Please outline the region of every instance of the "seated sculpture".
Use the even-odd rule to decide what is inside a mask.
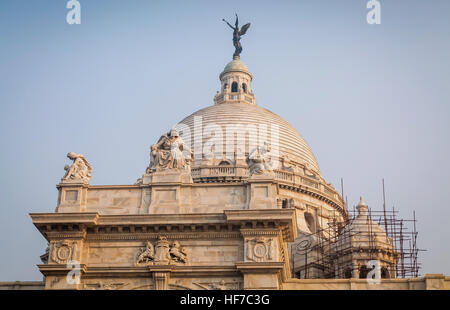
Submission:
[[[77,154],[73,152],[68,152],[67,157],[72,160],[73,160],[73,164],[70,166],[66,164],[64,168],[66,172],[62,179],[61,178],[62,182],[76,182],[89,183],[91,176],[92,167],[86,159],[82,154]]]
[[[250,176],[254,174],[261,174],[265,171],[269,171],[273,170],[270,155],[270,145],[265,142],[263,146],[259,146],[252,150],[246,160],[249,167],[250,172]]]
[[[170,169],[190,170],[190,164],[193,157],[193,153],[186,145],[178,133],[177,129],[172,129],[170,132],[160,137],[157,143],[151,146],[151,159],[149,168],[147,172],[158,171]]]

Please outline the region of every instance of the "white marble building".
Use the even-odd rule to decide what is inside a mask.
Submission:
[[[168,132],[151,146],[150,163],[142,163],[144,174],[134,185],[90,185],[92,167],[82,155],[71,153],[67,154],[74,164],[65,167],[66,173],[58,185],[58,201],[55,213],[30,213],[34,224],[49,244],[38,268],[45,277],[44,289],[308,289],[312,288],[357,289],[371,288],[366,279],[360,279],[360,270],[372,256],[365,256],[364,246],[368,244],[379,253],[379,259],[384,269],[380,287],[401,289],[450,288],[449,279],[441,275],[432,275],[415,279],[393,279],[398,255],[387,235],[377,224],[367,219],[366,206],[362,201],[359,206],[360,214],[356,221],[350,222],[345,202],[335,188],[322,177],[319,166],[308,144],[292,125],[272,112],[257,105],[251,85],[253,75],[237,55],[220,74],[220,89],[214,97],[214,104],[185,117],[175,129],[161,127],[161,133]],[[376,238],[371,234],[347,237],[355,230],[364,232],[376,231]],[[79,281],[67,281],[78,269]],[[311,263],[314,257],[324,254],[328,257]],[[358,255],[346,249],[359,248]],[[340,236],[337,242],[332,241],[332,236]]]

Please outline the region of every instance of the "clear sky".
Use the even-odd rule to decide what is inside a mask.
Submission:
[[[253,85],[258,103],[291,122],[305,138],[315,154],[324,177],[338,188],[343,176],[349,204],[355,205],[361,194],[372,209],[382,208],[381,178],[385,178],[388,206],[400,210],[400,216],[410,218],[414,209],[418,218],[419,246],[428,250],[419,257],[424,266],[420,273],[450,273],[450,208],[447,198],[450,186],[450,0],[381,0],[381,25],[368,25],[366,21],[366,0],[250,1],[149,1],[81,0],[81,25],[67,25],[65,0],[28,1],[22,0],[0,0],[0,280],[40,280],[42,276],[36,267],[47,243],[32,224],[28,212],[54,212],[58,192],[55,187],[64,173],[67,152],[83,153],[94,167],[91,184],[132,184],[144,172],[149,160],[148,147],[173,125],[196,110],[213,104],[213,96],[220,87],[218,76],[233,54],[231,31],[220,19],[232,20],[236,11],[242,23],[251,22],[251,27],[241,41],[244,49],[240,56],[254,76]]]

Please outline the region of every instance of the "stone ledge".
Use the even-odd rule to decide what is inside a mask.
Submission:
[[[70,271],[74,270],[72,268],[68,268],[67,265],[63,264],[38,264],[37,266],[42,274],[45,276],[52,275],[67,275]],[[83,274],[85,273],[87,268],[85,264],[80,264],[80,273]]]
[[[281,262],[256,262],[258,263],[252,262],[239,262],[237,263],[236,264],[236,268],[243,273],[266,273],[264,274],[272,273],[276,273],[280,272],[283,268],[285,263]]]
[[[99,214],[95,212],[75,212],[73,213],[31,213],[29,214],[32,220],[35,225],[50,224],[97,224],[98,218],[99,218]]]
[[[283,235],[284,241],[291,242],[297,237],[297,225],[295,213],[295,209],[253,209],[251,210],[225,210],[224,212],[226,216],[227,222],[233,223],[236,222],[256,222],[260,221],[265,222],[273,222],[284,227]]]

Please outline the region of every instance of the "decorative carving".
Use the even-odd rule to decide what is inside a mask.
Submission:
[[[154,171],[159,171],[169,169],[177,169],[190,171],[190,164],[193,159],[193,153],[186,145],[178,133],[177,129],[173,129],[169,132],[159,138],[158,143],[151,146],[151,154],[150,165],[147,169],[146,173],[150,173]]]
[[[201,288],[205,290],[236,290],[241,289],[241,283],[235,281],[231,282],[227,282],[224,280],[222,280],[218,282],[192,282],[192,284],[196,285]]]
[[[247,244],[247,258],[252,261],[260,262],[265,261],[272,260],[274,259],[273,250],[273,238],[268,238],[259,237],[255,238],[246,240]]]
[[[188,260],[187,261],[187,256],[186,249],[182,247],[178,241],[174,241],[171,245],[165,236],[159,236],[155,246],[149,241],[148,241],[145,249],[142,249],[138,256],[136,265],[142,265],[147,266],[157,264],[155,265],[174,264],[179,263],[186,264]]]
[[[128,285],[128,283],[126,284],[122,282],[104,283],[101,280],[100,282],[92,283],[88,283],[84,284],[84,289],[87,290],[117,290],[123,287],[124,286]]]
[[[60,264],[65,264],[69,261],[72,260],[73,254],[75,250],[76,244],[75,242],[67,240],[64,240],[56,242],[53,244],[52,259],[53,261]]]
[[[153,277],[155,285],[155,290],[166,290],[168,289],[169,273],[167,272],[153,272]]]
[[[155,253],[153,245],[148,241],[145,249],[141,250],[143,251],[138,255],[137,264],[147,264],[151,263],[154,259],[154,253]]]
[[[311,178],[318,179],[318,176],[319,174],[309,163],[305,162],[304,165],[303,171],[304,175],[309,177]]]
[[[227,23],[229,27],[233,29],[233,44],[235,48],[235,53],[234,51],[233,57],[239,57],[241,52],[242,52],[242,47],[240,43],[240,39],[242,35],[244,35],[250,26],[250,23],[245,24],[240,30],[239,28],[238,21],[238,17],[236,13],[236,16],[235,27],[234,27],[224,19],[222,19],[223,21]]]
[[[257,147],[253,150],[250,153],[246,160],[249,167],[250,172],[250,176],[254,174],[261,174],[265,171],[269,171],[273,170],[272,167],[270,155],[270,149],[271,151],[270,145],[265,142],[263,146]]]
[[[170,256],[173,261],[177,262],[186,263],[187,261],[187,256],[186,249],[182,247],[178,241],[174,241],[172,244],[170,251]]]
[[[288,156],[289,155],[283,155],[281,158],[281,169],[287,171],[291,172],[295,172],[295,169]]]
[[[300,240],[295,247],[296,254],[302,254],[309,250],[311,248],[313,241],[313,239],[311,238],[305,238],[301,240]]]
[[[154,259],[154,263],[157,264],[169,264],[171,259],[170,253],[170,246],[166,236],[159,236],[158,240],[155,247],[156,249]]]
[[[233,188],[230,194],[230,204],[235,205],[239,204],[241,203],[240,199],[240,195],[239,191],[235,188]]]
[[[63,182],[75,182],[90,183],[92,167],[82,154],[75,154],[74,152],[70,152],[66,155],[69,159],[73,160],[73,164],[71,166],[65,165],[64,169],[67,171],[61,180]]]

